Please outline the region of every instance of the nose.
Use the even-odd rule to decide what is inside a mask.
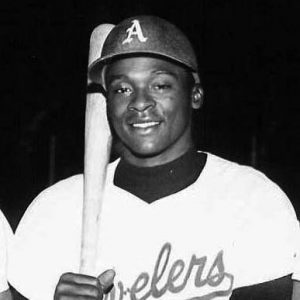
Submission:
[[[155,101],[151,95],[146,91],[144,90],[139,90],[137,91],[136,91],[131,100],[128,107],[129,110],[135,110],[141,112],[145,111],[151,108],[155,107],[156,102]]]

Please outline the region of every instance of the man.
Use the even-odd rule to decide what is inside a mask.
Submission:
[[[8,300],[12,299],[7,280],[7,270],[8,246],[12,238],[12,231],[10,226],[8,222],[3,214],[0,209],[0,300]]]
[[[298,222],[290,202],[278,186],[254,169],[231,162],[209,153],[197,151],[192,138],[192,111],[201,107],[203,99],[195,53],[190,43],[182,32],[167,21],[151,16],[141,16],[124,20],[111,31],[104,44],[101,56],[90,66],[89,75],[91,80],[102,85],[107,99],[108,116],[113,129],[120,142],[120,158],[111,164],[108,170],[102,216],[101,231],[98,242],[100,257],[95,263],[98,272],[95,277],[78,274],[80,246],[83,184],[81,176],[74,176],[58,183],[40,194],[29,207],[17,230],[9,279],[11,283],[21,294],[30,299],[159,299],[246,299],[256,295],[256,299],[285,299],[291,295],[291,283],[290,279],[299,242]]]

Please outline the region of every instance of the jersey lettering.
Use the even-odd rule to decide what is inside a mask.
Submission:
[[[208,265],[208,261],[207,256],[197,257],[196,255],[192,255],[189,261],[178,259],[170,263],[170,258],[172,247],[170,243],[165,243],[161,249],[156,261],[152,274],[145,272],[140,273],[130,288],[126,288],[120,280],[113,290],[105,296],[104,300],[139,300],[162,299],[168,294],[168,300],[171,293],[177,300],[176,293],[182,300],[209,300],[218,297],[230,296],[232,292],[234,278],[232,274],[226,272],[223,257],[223,251],[220,251],[216,256],[211,265]],[[184,296],[185,289],[190,289],[189,297]],[[205,292],[201,292],[201,288],[205,288]],[[193,290],[194,296],[190,296]],[[208,268],[208,272],[204,271]],[[180,297],[179,293],[183,293]]]
[[[133,36],[136,36],[139,40],[141,42],[146,42],[148,38],[146,37],[144,37],[140,24],[138,20],[133,20],[132,23],[133,23],[131,27],[130,27],[126,30],[128,34],[126,38],[122,43],[123,44],[129,43],[133,40]]]

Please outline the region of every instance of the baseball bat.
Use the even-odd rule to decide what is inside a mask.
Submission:
[[[100,232],[101,214],[107,166],[109,162],[111,143],[112,139],[106,113],[106,100],[99,91],[98,93],[88,93],[86,101],[85,128],[84,170],[84,193],[83,200],[82,223],[81,253],[80,262],[80,273],[93,276],[97,276],[95,268],[96,260],[98,256],[97,243]],[[89,58],[88,65],[100,57],[103,43],[108,34],[113,27],[113,24],[101,24],[94,29],[91,35],[90,41]]]

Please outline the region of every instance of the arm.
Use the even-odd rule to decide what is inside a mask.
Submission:
[[[300,300],[300,281],[296,280],[294,280],[293,283],[293,289],[292,300]]]
[[[292,287],[292,280],[290,275],[288,275],[277,279],[249,286],[239,288],[233,291],[232,295],[229,300],[262,300],[260,299],[269,300],[286,300],[291,299],[293,285]],[[299,300],[300,298],[292,298],[292,300]],[[298,293],[300,290],[300,281],[299,284],[299,288]]]
[[[13,298],[12,299],[12,294],[10,290],[11,289],[9,289],[5,291],[0,293],[0,300],[12,300]]]

